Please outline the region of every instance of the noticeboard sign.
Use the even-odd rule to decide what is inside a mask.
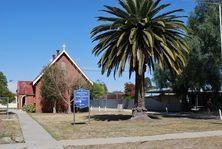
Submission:
[[[90,91],[85,89],[78,89],[80,90],[76,90],[75,89],[74,94],[75,107],[82,109],[90,106]]]

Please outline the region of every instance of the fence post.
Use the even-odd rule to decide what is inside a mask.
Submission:
[[[221,109],[219,109],[220,120],[222,120],[222,118]]]
[[[7,120],[9,117],[9,109],[8,111],[9,107],[9,97],[7,97]]]

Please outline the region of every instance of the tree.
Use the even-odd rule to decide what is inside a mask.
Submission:
[[[167,69],[164,69],[164,70],[157,66],[157,67],[154,72],[154,81],[157,87],[161,89],[164,88],[172,87],[172,85],[175,80],[174,76],[169,69],[165,68]]]
[[[220,48],[221,50],[220,43],[220,35],[219,22],[218,7],[215,5],[211,5],[200,3],[199,2],[194,11],[189,17],[188,25],[192,31],[192,33],[189,33],[191,38],[190,37],[189,43],[192,49],[194,49],[196,54],[194,55],[196,58],[195,64],[197,64],[201,65],[201,70],[200,68],[198,73],[202,75],[197,76],[202,79],[197,79],[197,81],[200,86],[200,87],[204,89],[206,85],[210,85],[212,89],[216,94],[220,88],[220,84],[221,80],[220,75],[221,61]]]
[[[100,82],[94,82],[92,88],[91,89],[91,93],[92,99],[99,99],[103,97],[105,97],[103,96],[107,93],[107,89],[105,84]]]
[[[125,83],[124,86],[125,86],[124,89],[125,96],[130,96],[128,97],[134,98],[135,96],[135,85],[132,83]]]
[[[221,76],[220,71],[221,67],[220,44],[220,35],[218,9],[216,5],[210,5],[202,3],[198,3],[194,10],[191,14],[188,19],[188,27],[190,28],[188,43],[191,49],[192,49],[190,53],[187,57],[188,63],[184,70],[182,74],[178,76],[176,76],[168,70],[156,70],[154,77],[157,82],[161,82],[158,84],[160,87],[164,87],[161,83],[165,83],[166,86],[171,86],[177,93],[181,97],[183,105],[185,105],[184,109],[186,109],[187,102],[185,98],[188,92],[188,89],[199,91],[201,89],[204,91],[214,91],[213,103],[217,106],[221,104],[219,98],[218,91],[220,88]]]
[[[0,102],[1,102],[1,104],[6,104],[7,103],[7,98],[5,98],[5,97],[8,97],[9,100],[9,103],[12,102],[13,100],[15,100],[15,94],[10,91],[9,90],[7,85],[7,79],[6,76],[3,74],[3,72],[0,72],[0,98],[1,98]],[[4,97],[4,98],[1,98],[1,97]]]
[[[7,80],[5,75],[1,72],[0,73],[0,97],[6,95],[4,94],[8,91],[7,86]]]
[[[44,74],[42,78],[41,89],[40,87],[41,93],[43,108],[45,108],[43,103],[46,102],[47,102],[47,105],[50,103],[54,104],[53,105],[53,113],[56,113],[56,107],[58,100],[62,99],[61,98],[58,93],[57,89],[55,88],[56,84],[54,80],[59,80],[58,75],[55,74],[58,73],[59,69],[58,70],[56,66],[52,66],[50,67],[46,67],[44,71]]]
[[[103,81],[99,80],[97,80],[97,83],[103,86],[105,90],[106,94],[108,91],[108,89],[106,85]]]
[[[76,78],[74,77],[69,73],[68,73],[66,69],[64,69],[59,63],[51,66],[46,67],[43,71],[43,77],[41,89],[41,94],[43,99],[47,100],[51,100],[53,103],[53,112],[56,112],[56,106],[57,102],[61,101],[66,103],[68,106],[67,112],[70,113],[71,113],[71,104],[73,101],[73,91],[76,89],[83,88],[81,87],[89,88],[89,85],[85,83],[85,81],[80,78]]]
[[[108,17],[98,17],[98,21],[106,22],[93,28],[91,32],[93,40],[92,42],[99,41],[92,51],[92,53],[96,56],[102,55],[97,65],[102,68],[102,74],[107,73],[107,77],[111,74],[112,70],[115,78],[117,71],[120,77],[125,69],[126,63],[128,60],[129,74],[129,78],[134,71],[135,73],[135,86],[136,86],[133,112],[133,116],[146,116],[146,110],[144,102],[144,74],[147,68],[154,71],[154,64],[157,63],[162,68],[167,66],[178,74],[182,73],[182,69],[186,64],[184,53],[190,52],[185,39],[187,28],[183,23],[184,22],[178,19],[183,16],[178,16],[173,13],[183,11],[179,9],[161,13],[161,11],[171,5],[169,4],[160,4],[160,0],[118,0],[120,7],[105,6],[104,12],[108,13]]]
[[[222,102],[219,97],[218,91],[220,90],[221,84],[221,73],[220,75],[221,67],[221,56],[220,29],[218,7],[214,5],[205,4],[200,2],[197,5],[194,10],[189,17],[188,24],[189,27],[192,31],[192,33],[189,33],[191,37],[189,41],[190,47],[193,49],[194,53],[190,59],[190,65],[188,65],[191,69],[197,67],[199,72],[193,72],[194,75],[192,81],[189,85],[194,89],[210,90],[214,92],[214,97],[212,97],[214,105],[222,107]]]
[[[149,77],[145,77],[144,82],[144,86],[145,92],[147,92],[151,89],[153,88],[152,83],[152,82]]]

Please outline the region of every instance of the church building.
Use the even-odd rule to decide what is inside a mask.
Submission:
[[[42,108],[41,99],[42,101],[41,93],[41,89],[40,91],[41,86],[42,78],[44,74],[42,71],[34,80],[30,81],[18,81],[17,88],[17,97],[18,101],[17,106],[18,109],[22,109],[25,105],[29,105],[31,104],[35,105],[36,111],[37,112],[42,112]],[[64,47],[63,50],[61,52],[58,50],[57,50],[55,55],[52,56],[52,60],[49,65],[49,67],[55,64],[59,64],[65,67],[67,73],[68,73],[73,77],[76,79],[83,81],[83,83],[90,84],[92,85],[93,83],[81,69],[69,55],[66,51]]]

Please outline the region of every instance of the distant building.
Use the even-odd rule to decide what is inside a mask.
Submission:
[[[115,91],[117,92],[107,93],[107,99],[119,100],[123,98],[124,94],[124,93],[120,91]]]
[[[34,104],[37,112],[41,112],[42,111],[42,107],[41,102],[42,98],[40,92],[41,83],[42,79],[43,73],[42,73],[36,77],[33,81],[18,81],[17,88],[17,99],[18,101],[17,106],[20,110],[25,105]],[[92,82],[81,69],[74,61],[65,50],[62,50],[61,53],[58,49],[56,55],[53,55],[51,63],[50,62],[49,67],[57,63],[61,64],[67,71],[72,76],[77,79],[83,80],[85,82],[83,83],[88,83],[92,84]]]
[[[187,106],[188,110],[192,111],[196,110],[197,111],[203,111],[207,109],[209,99],[213,99],[215,92],[209,91],[202,91],[188,90],[187,96],[185,97],[181,97],[176,94],[171,88],[165,88],[161,89],[155,89],[151,90],[145,94],[145,99],[146,107],[148,110],[155,111],[166,111],[166,109],[171,112],[177,112],[182,111],[184,106]],[[219,94],[222,98],[222,93],[220,92],[218,92],[218,96]],[[182,102],[182,100],[185,100],[185,103]]]

